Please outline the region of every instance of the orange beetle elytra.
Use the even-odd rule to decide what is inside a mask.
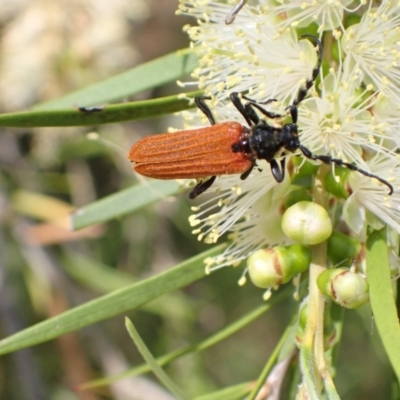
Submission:
[[[244,130],[244,126],[236,122],[226,122],[199,129],[181,131],[171,134],[167,133],[149,136],[142,139],[133,146],[129,154],[129,159],[135,162],[134,168],[139,174],[156,179],[174,179],[197,178],[216,175],[238,174],[247,171],[253,163],[242,153],[232,151],[232,146],[238,142]]]

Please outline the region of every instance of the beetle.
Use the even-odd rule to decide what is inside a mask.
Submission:
[[[241,97],[248,101],[243,103],[238,92],[230,93],[230,100],[247,122],[248,127],[235,122],[216,123],[212,112],[205,102],[206,97],[195,97],[195,103],[211,123],[210,127],[153,135],[139,140],[131,149],[128,157],[133,162],[135,171],[144,176],[160,179],[178,179],[211,177],[207,180],[198,183],[189,194],[189,198],[193,199],[208,189],[214,182],[218,175],[240,174],[242,180],[246,179],[256,165],[256,160],[265,160],[270,164],[272,175],[277,182],[283,182],[285,175],[285,153],[299,151],[308,159],[341,166],[378,180],[389,188],[389,194],[393,193],[393,187],[389,182],[352,164],[328,155],[316,155],[300,143],[298,135],[298,106],[305,98],[318,76],[322,61],[322,45],[317,37],[308,34],[301,36],[313,39],[317,47],[318,59],[311,76],[299,90],[293,103],[287,107],[292,121],[280,127],[272,126],[258,116],[256,110],[270,119],[279,119],[285,116],[266,110],[263,106],[277,100],[273,99],[260,103],[244,95]],[[280,156],[279,163],[276,158]]]

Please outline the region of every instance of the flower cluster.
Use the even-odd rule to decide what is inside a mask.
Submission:
[[[301,34],[315,34],[323,43],[324,62],[319,80],[298,107],[298,124],[301,143],[314,154],[325,155],[350,163],[389,182],[394,188],[393,194],[388,194],[388,188],[377,180],[354,171],[340,175],[339,168],[332,165],[327,174],[346,190],[346,199],[334,198],[335,204],[342,210],[340,219],[346,223],[352,234],[361,241],[365,240],[368,226],[385,227],[396,234],[400,234],[400,165],[398,152],[400,132],[400,6],[396,1],[384,0],[375,6],[373,2],[362,2],[356,7],[349,9],[350,0],[327,1],[323,0],[280,0],[276,2],[260,0],[257,6],[245,6],[238,14],[233,24],[227,25],[225,19],[233,6],[210,0],[181,0],[178,13],[194,16],[198,25],[185,27],[201,62],[193,75],[194,81],[185,83],[198,85],[211,99],[209,103],[217,121],[237,121],[244,124],[243,118],[229,101],[229,95],[232,91],[244,93],[259,103],[275,98],[279,100],[268,105],[267,109],[287,115],[287,109],[311,75],[317,61],[317,53],[312,42]],[[228,248],[218,257],[208,260],[210,269],[237,264],[255,250],[266,246],[287,244],[292,242],[282,231],[281,222],[285,201],[302,185],[311,189],[311,183],[300,181],[298,171],[309,162],[296,163],[297,154],[283,154],[287,160],[288,170],[284,182],[278,183],[272,177],[269,165],[260,161],[248,179],[241,181],[238,176],[224,176],[217,179],[218,192],[195,210],[196,214],[189,219],[199,239],[213,244],[225,233],[232,239]],[[186,113],[188,126],[204,126],[207,120],[198,113]],[[338,182],[341,175],[347,177],[344,181]],[[270,124],[278,124],[278,120],[270,120]]]

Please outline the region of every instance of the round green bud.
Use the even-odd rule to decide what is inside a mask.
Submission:
[[[313,175],[317,172],[319,166],[308,161],[303,161],[305,160],[301,157],[292,157],[291,160],[292,165],[293,163],[293,167],[295,170],[295,174],[293,175],[293,179],[295,180]]]
[[[300,273],[306,271],[309,267],[311,260],[311,251],[305,246],[297,244],[289,246],[277,246],[273,248],[263,249],[258,250],[251,254],[247,261],[248,269],[250,278],[255,286],[266,289],[287,282]]]
[[[357,273],[345,268],[338,268],[336,269],[330,269],[326,270],[319,275],[317,279],[317,283],[318,287],[323,294],[342,306],[350,309],[357,308],[369,301],[368,284],[364,276],[359,273]]]
[[[320,205],[307,201],[301,201],[288,208],[284,214],[282,220],[282,229],[287,236],[293,240],[303,244],[307,244],[312,245],[320,243],[328,239],[332,232],[332,223],[326,210]]]
[[[338,265],[350,267],[353,259],[356,259],[362,249],[361,243],[356,239],[339,232],[333,231],[327,242],[327,256],[333,265]]]
[[[351,171],[347,168],[335,167],[335,172],[327,174],[324,181],[324,186],[327,191],[333,195],[338,198],[346,199],[349,197],[349,193],[347,185],[348,176]]]

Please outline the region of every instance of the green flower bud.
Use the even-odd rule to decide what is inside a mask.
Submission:
[[[328,173],[325,178],[324,183],[325,189],[336,197],[339,198],[346,199],[349,197],[349,193],[347,185],[348,176],[351,171],[346,168],[335,167],[334,173]]]
[[[312,198],[309,192],[304,188],[301,188],[291,191],[284,201],[283,205],[285,210],[289,208],[291,206],[301,201],[311,201]]]
[[[250,278],[255,286],[262,288],[270,288],[287,282],[297,275],[307,270],[311,261],[311,253],[309,249],[302,245],[297,244],[289,246],[277,246],[273,248],[257,250],[249,256],[247,263]]]
[[[295,174],[293,175],[293,179],[296,180],[300,178],[307,177],[315,174],[318,170],[319,166],[308,161],[303,161],[305,160],[301,157],[292,157],[291,160],[292,164],[293,162],[293,167],[295,170]]]
[[[301,201],[287,209],[282,218],[282,229],[287,236],[293,240],[303,244],[308,244],[312,245],[320,243],[328,239],[332,232],[332,223],[326,210],[321,205],[306,201]]]
[[[345,268],[338,268],[336,269],[330,269],[326,270],[319,275],[317,279],[317,283],[318,287],[323,294],[342,306],[350,309],[357,308],[366,303],[369,299],[368,288],[368,284],[364,276]]]
[[[362,249],[361,243],[356,239],[348,236],[342,233],[334,231],[327,241],[327,255],[332,264],[335,265],[341,264],[341,266],[345,266],[350,267],[353,259],[357,258]]]

